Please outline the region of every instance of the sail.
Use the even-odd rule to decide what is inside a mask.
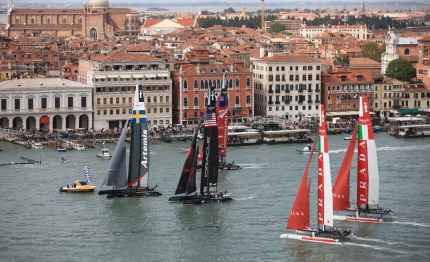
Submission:
[[[92,182],[92,179],[90,173],[90,169],[88,165],[86,167],[85,165],[84,172],[84,177],[87,183]]]
[[[218,156],[218,128],[217,123],[216,104],[214,87],[212,86],[209,90],[207,104],[206,119],[205,117],[204,132],[203,153],[201,173],[201,182],[200,193],[202,194],[211,192],[211,188],[216,191],[218,176],[219,161]]]
[[[196,192],[197,188],[196,183],[196,176],[197,170],[198,158],[199,146],[197,146],[196,151],[195,150],[193,161],[188,179],[186,190],[186,194],[190,194],[194,192]]]
[[[347,210],[351,208],[350,201],[350,171],[354,155],[355,148],[357,140],[357,133],[358,125],[356,125],[352,134],[351,139],[348,146],[340,168],[335,182],[333,188],[333,210],[338,211],[342,211]]]
[[[226,162],[227,147],[228,135],[228,96],[227,87],[226,76],[224,73],[223,77],[219,99],[217,106],[218,116],[218,131],[219,137],[218,135],[219,155],[219,162],[221,163]]]
[[[149,165],[149,160],[148,133],[146,113],[142,88],[142,85],[136,85],[133,112],[132,122],[131,127],[132,131],[131,135],[130,152],[129,167],[129,171],[128,186],[130,187],[139,182],[139,185],[143,187],[148,187]]]
[[[102,187],[105,186],[113,186],[116,188],[123,188],[127,187],[127,182],[128,175],[127,177],[126,160],[126,147],[125,142],[127,134],[127,129],[129,121],[128,119],[124,126],[117,144],[111,159],[108,166],[107,172],[104,179],[102,183]]]
[[[333,202],[331,184],[331,174],[329,156],[328,140],[327,136],[324,106],[320,104],[319,138],[318,136],[318,223],[319,229],[324,230],[324,227],[326,226],[333,227]]]
[[[285,228],[299,230],[306,230],[310,229],[310,180],[308,176],[309,170],[309,166],[310,166],[313,154],[310,154],[308,160],[301,182],[295,199]],[[315,138],[312,148],[312,152],[314,151],[316,143],[316,139]]]
[[[367,97],[360,97],[360,105],[358,125],[358,148],[357,181],[357,209],[375,209],[379,207],[379,175],[376,148],[370,115],[370,109]]]
[[[196,187],[195,172],[196,166],[193,164],[197,165],[197,157],[199,150],[197,146],[196,148],[198,131],[199,131],[202,120],[201,120],[196,129],[192,140],[190,148],[188,150],[187,156],[184,164],[179,182],[176,189],[175,194],[181,194],[185,193],[188,194],[192,193],[196,191]],[[194,167],[194,179],[190,177],[193,171]]]

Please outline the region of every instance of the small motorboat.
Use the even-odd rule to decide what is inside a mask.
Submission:
[[[180,151],[186,153],[184,152],[188,152],[188,148],[180,148]]]
[[[61,148],[57,148],[57,151],[60,152],[65,152],[68,150],[65,148],[59,147]]]
[[[302,153],[310,153],[312,149],[313,148],[309,145],[307,146],[302,149],[296,149],[296,151],[298,151]],[[313,152],[314,153],[318,153],[318,150],[315,148]]]
[[[99,157],[103,159],[111,159],[112,156],[110,155],[109,150],[110,149],[104,148],[96,155]]]
[[[96,186],[89,185],[86,181],[81,181],[75,180],[72,186],[67,185],[66,187],[60,187],[59,191],[62,192],[84,193],[89,192],[94,192]]]
[[[33,143],[31,146],[33,149],[43,149],[43,144],[38,142]]]
[[[344,137],[344,140],[351,140],[352,137],[350,136],[346,136],[348,137]]]
[[[83,151],[86,150],[85,146],[81,144],[76,144],[75,146],[75,150],[79,151]]]

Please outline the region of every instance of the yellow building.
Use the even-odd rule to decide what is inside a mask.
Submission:
[[[8,8],[7,36],[10,38],[17,38],[33,36],[37,37],[40,36],[83,36],[94,41],[111,39],[117,35],[138,35],[140,26],[139,12],[128,8],[109,8],[109,0],[91,0],[89,4],[83,4],[83,8],[78,9],[40,8],[17,9],[15,8],[12,0],[10,0]]]

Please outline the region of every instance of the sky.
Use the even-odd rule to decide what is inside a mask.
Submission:
[[[89,3],[91,0],[12,0],[16,3],[69,3],[78,4]],[[260,2],[260,0],[180,0],[181,3],[202,3],[215,2],[236,3],[240,3],[244,4],[249,3]],[[425,1],[423,0],[420,1],[416,0],[371,0],[365,0],[366,3],[375,2],[385,3],[389,2],[404,3],[422,3]],[[344,3],[357,2],[361,2],[361,0],[307,0],[300,0],[296,2],[308,3],[323,2],[335,2]],[[109,0],[109,3],[113,3],[117,4],[122,3],[133,3],[133,2],[146,4],[145,3],[151,4],[155,3],[151,0]],[[265,4],[278,3],[291,3],[291,0],[265,0]],[[5,4],[10,0],[0,0],[1,5]],[[179,0],[164,0],[163,3],[168,2],[176,2]]]

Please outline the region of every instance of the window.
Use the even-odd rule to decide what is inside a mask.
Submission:
[[[183,100],[184,107],[187,107],[188,105],[188,100],[189,99],[185,98]]]
[[[404,51],[404,55],[409,55],[410,53],[410,51],[407,47]]]
[[[73,107],[73,97],[68,97],[68,107],[71,108]]]
[[[33,17],[35,16],[31,17],[31,24],[35,24],[35,17]]]
[[[93,28],[90,30],[90,36],[93,41],[98,41],[98,36],[97,29]],[[110,81],[110,77],[109,80],[107,81]]]
[[[250,78],[247,78],[246,83],[246,87],[249,88],[250,86]]]
[[[33,98],[29,98],[28,101],[28,109],[32,110],[34,108],[33,105]]]
[[[67,23],[67,17],[65,16],[64,15],[62,20],[64,25],[65,24]]]
[[[231,79],[229,80],[229,84],[228,88],[233,88],[233,80]]]
[[[15,109],[19,110],[20,108],[20,99],[15,99]]]
[[[236,96],[235,99],[235,104],[236,106],[240,105],[240,101],[239,96]]]
[[[185,79],[183,85],[184,91],[188,91],[188,81],[186,80]]]
[[[47,98],[41,98],[41,108],[46,109],[47,107]]]
[[[198,99],[196,96],[194,99],[194,107],[197,107],[197,109],[199,105],[198,101]]]
[[[15,24],[20,24],[20,18],[21,17],[17,16],[15,18]]]
[[[240,87],[240,83],[239,79],[236,79],[236,89],[239,89]]]
[[[86,97],[81,97],[81,107],[87,107],[87,102]],[[119,105],[119,98],[117,98],[117,102]]]
[[[60,97],[55,97],[54,102],[54,107],[56,108],[60,108]]]
[[[249,95],[247,95],[246,99],[246,103],[247,105],[251,104],[251,99]]]
[[[194,82],[194,90],[197,91],[198,89],[198,82],[196,79]]]

